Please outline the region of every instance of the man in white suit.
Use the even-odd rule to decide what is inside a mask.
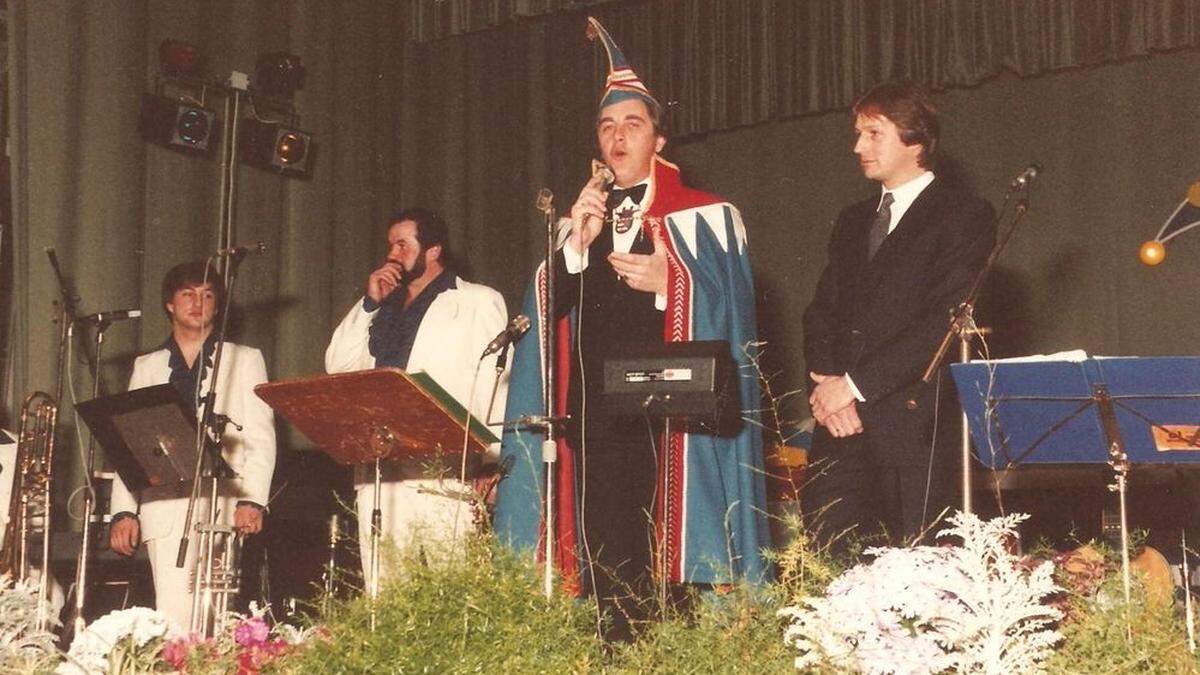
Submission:
[[[507,317],[503,296],[487,286],[467,282],[454,273],[446,224],[435,214],[421,207],[405,210],[390,221],[387,231],[387,255],[383,264],[368,276],[363,299],[355,302],[333,334],[325,356],[326,371],[334,373],[393,366],[410,372],[425,371],[454,398],[470,408],[473,417],[490,422],[502,420],[507,392],[507,375],[502,379],[489,420],[485,420],[493,394],[495,359],[479,359],[489,341],[505,328]],[[457,466],[447,475],[432,475],[427,461],[384,462],[380,495],[383,535],[391,538],[401,551],[411,551],[415,546],[450,548],[474,527],[470,487],[459,480]],[[374,490],[372,467],[361,467],[356,476],[356,499],[364,567],[369,559],[369,539]],[[498,422],[492,429],[499,435]]]
[[[251,535],[261,531],[275,464],[276,451],[273,412],[253,391],[254,386],[267,381],[265,363],[260,350],[227,342],[224,347],[214,410],[230,419],[221,441],[222,453],[235,477],[221,481],[218,491],[218,518],[221,523],[234,525],[242,534]],[[217,336],[213,334],[214,322],[225,293],[219,276],[203,262],[181,263],[167,272],[162,285],[162,303],[171,323],[171,334],[161,349],[136,358],[129,390],[168,383],[176,387],[185,401],[196,410],[195,379],[202,378],[201,402],[211,389],[210,375]],[[154,580],[157,608],[181,628],[189,628],[192,600],[189,581],[196,562],[198,537],[192,537],[185,566],[180,568],[175,565],[179,543],[188,524],[184,522],[191,483],[148,488],[139,495],[132,494],[119,477],[114,480],[110,510],[113,516],[110,532],[111,548],[124,555],[131,555],[141,540],[146,542]],[[193,522],[207,522],[208,501],[205,496],[197,506]]]
[[[15,434],[0,427],[0,548],[4,544],[7,526],[9,521],[9,513],[16,469],[17,439]]]

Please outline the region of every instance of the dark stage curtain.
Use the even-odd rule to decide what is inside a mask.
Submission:
[[[562,211],[572,203],[586,174],[604,58],[583,36],[585,10],[601,16],[647,82],[670,106],[674,137],[664,152],[702,185],[740,206],[748,226],[768,350],[786,388],[802,381],[800,317],[823,262],[830,221],[841,206],[871,193],[853,161],[846,106],[854,94],[881,79],[908,76],[944,89],[946,167],[996,203],[1011,176],[1032,159],[1046,166],[1026,229],[1015,239],[999,277],[997,340],[1015,351],[1051,351],[1075,346],[1106,354],[1194,353],[1200,341],[1200,284],[1194,275],[1200,237],[1180,237],[1159,270],[1138,267],[1136,245],[1151,236],[1194,178],[1199,137],[1196,42],[1200,1],[787,2],[767,0],[618,2],[491,2],[491,14],[465,14],[468,2],[84,2],[43,0],[9,2],[14,233],[12,368],[5,373],[4,403],[9,412],[27,391],[53,385],[56,326],[52,325],[54,283],[42,249],[52,245],[81,290],[83,312],[141,305],[147,317],[109,330],[103,378],[109,392],[123,388],[134,353],[159,345],[166,333],[157,287],[167,267],[216,248],[218,168],[213,160],[182,155],[141,141],[137,128],[137,104],[157,76],[157,44],[169,36],[198,44],[214,77],[252,70],[258,52],[288,50],[303,57],[309,72],[297,99],[301,125],[319,143],[312,179],[294,181],[243,166],[238,197],[238,241],[265,240],[271,254],[245,262],[238,291],[240,340],[264,349],[273,378],[319,373],[327,337],[382,254],[382,222],[399,207],[421,203],[443,211],[470,278],[499,287],[515,310],[541,247],[533,196],[549,185]],[[84,396],[92,382],[77,363],[75,388]]]
[[[703,133],[846,107],[858,93],[880,80],[910,78],[937,89],[975,85],[1003,71],[1030,76],[1063,69],[1096,65],[1155,52],[1196,47],[1200,28],[1200,4],[1192,0],[654,0],[616,2],[599,0],[426,0],[412,3],[405,17],[406,35],[421,42],[495,27],[514,20],[557,11],[564,20],[552,20],[553,31],[565,33],[566,40],[555,43],[554,59],[578,60],[583,8],[599,17],[661,100],[673,104],[672,129],[676,136]],[[537,30],[531,25],[512,30]]]

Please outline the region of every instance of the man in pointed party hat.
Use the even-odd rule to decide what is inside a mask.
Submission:
[[[557,285],[553,306],[560,327],[554,355],[541,354],[543,340],[527,339],[517,345],[506,419],[543,412],[542,363],[549,358],[556,364],[559,413],[571,415],[558,444],[555,532],[558,568],[568,591],[594,594],[611,620],[604,634],[611,638],[632,637],[656,590],[676,592],[688,585],[717,586],[745,579],[760,581],[769,574],[763,551],[768,545],[761,433],[758,423],[760,392],[754,364],[756,332],[755,305],[745,230],[738,209],[718,197],[683,186],[678,168],[663,159],[662,109],[600,23],[589,17],[589,36],[602,42],[608,56],[609,73],[596,121],[597,151],[609,171],[599,171],[583,187],[562,226],[569,233],[555,258]],[[674,429],[667,434],[659,423],[611,414],[599,408],[605,357],[628,354],[645,345],[704,340],[726,341],[737,368],[741,424],[724,435]],[[506,432],[501,456],[506,475],[499,486],[495,527],[501,540],[520,550],[541,550],[544,479],[540,432],[525,429]],[[526,300],[525,314],[538,318],[546,302],[544,267],[539,269]]]

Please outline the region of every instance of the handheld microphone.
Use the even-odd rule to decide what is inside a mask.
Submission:
[[[530,327],[531,323],[529,318],[521,313],[512,318],[504,330],[493,339],[487,346],[480,358],[496,353],[508,345],[514,342],[524,335]]]
[[[75,322],[82,323],[99,324],[112,322],[121,320],[141,318],[142,313],[140,309],[133,308],[129,309],[116,310],[97,313],[78,318]]]
[[[1042,170],[1042,166],[1037,163],[1032,163],[1016,176],[1010,184],[1010,190],[1016,190],[1029,186]]]
[[[242,257],[248,255],[261,255],[266,253],[267,247],[264,242],[260,241],[247,245],[238,245],[218,250],[215,256],[222,257]]]
[[[615,182],[615,175],[610,167],[605,164],[601,164],[595,175],[599,175],[602,179],[602,181],[606,188]]]

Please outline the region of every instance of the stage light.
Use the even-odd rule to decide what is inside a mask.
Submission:
[[[215,136],[214,112],[201,106],[166,97],[148,94],[143,97],[140,126],[144,138],[149,141],[175,149],[192,152],[207,153],[210,149]]]
[[[1139,256],[1142,262],[1149,266],[1156,266],[1164,260],[1166,252],[1165,244],[1176,237],[1189,230],[1200,228],[1200,180],[1191,183],[1185,197],[1166,220],[1155,237],[1143,244],[1139,251]]]
[[[254,119],[246,119],[241,124],[239,142],[239,154],[242,161],[247,164],[291,176],[308,176],[313,147],[311,134],[278,123],[261,121]]]
[[[1149,266],[1155,266],[1162,262],[1165,257],[1165,247],[1160,241],[1152,240],[1144,243],[1139,251],[1139,255],[1142,262]]]
[[[199,75],[203,59],[194,45],[173,39],[166,39],[159,45],[159,56],[161,72],[165,75],[173,77],[194,77]]]
[[[300,57],[284,52],[273,52],[260,55],[257,60],[256,69],[256,76],[253,83],[255,91],[274,96],[285,98],[291,98],[296,90],[302,88],[305,70]]]

